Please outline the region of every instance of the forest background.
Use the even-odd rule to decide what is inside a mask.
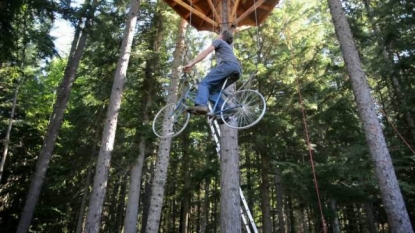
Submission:
[[[267,99],[267,114],[254,128],[239,131],[241,186],[260,232],[321,232],[321,222],[303,121],[303,107],[314,160],[324,216],[331,232],[390,232],[371,160],[348,76],[326,1],[312,1],[288,0],[278,6],[261,26],[243,30],[235,35],[234,49],[242,64],[245,78],[259,70],[254,85]],[[69,1],[19,1],[0,1],[1,16],[0,57],[0,137],[3,141],[3,162],[0,187],[0,232],[15,232],[21,217],[49,123],[53,117],[53,108],[71,53],[66,57],[59,56],[50,35],[54,20],[61,16],[87,35],[69,100],[30,228],[30,232],[78,232],[85,223],[87,204],[91,192],[95,168],[121,44],[129,5],[128,1],[100,1],[91,7],[90,1],[75,6]],[[159,141],[151,131],[151,119],[165,103],[180,19],[163,1],[141,1],[116,134],[102,214],[101,232],[121,232],[124,226],[131,173],[143,141],[146,145],[141,184],[137,224],[139,231],[144,232],[151,195],[151,180],[153,176]],[[415,217],[415,179],[414,174],[415,116],[415,61],[415,3],[406,0],[372,1],[346,0],[343,4],[368,80],[409,215],[413,224]],[[160,232],[219,232],[219,162],[205,119],[193,117],[186,131],[172,141],[160,226]],[[209,44],[214,36],[187,28],[185,39],[187,54],[183,56],[183,63]],[[204,65],[197,65],[202,76],[214,61],[208,60]],[[91,22],[81,29],[80,22]]]

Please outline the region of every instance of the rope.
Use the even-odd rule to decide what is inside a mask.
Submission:
[[[319,190],[317,179],[313,157],[313,156],[308,129],[304,107],[300,87],[299,79],[298,76],[296,80],[297,84],[297,87],[302,114],[302,118],[305,130],[306,137],[310,160],[311,165],[313,174],[314,182],[315,187],[317,196],[319,209],[321,217],[321,219],[323,227],[323,233],[327,233],[327,228],[325,220],[323,213],[322,207]]]
[[[387,121],[389,123],[396,133],[406,145],[411,151],[415,156],[415,151],[405,139],[400,133],[395,126],[389,119],[388,115],[386,113],[383,108],[379,108],[381,109],[381,111],[385,117],[385,118]]]
[[[254,12],[255,14],[255,21],[257,37],[257,55],[256,70],[258,70],[258,64],[260,60],[260,52],[259,33],[258,17],[257,14],[257,9],[256,7]],[[254,0],[254,7],[256,4],[256,0]]]

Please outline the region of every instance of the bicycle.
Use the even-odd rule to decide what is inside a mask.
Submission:
[[[266,103],[264,98],[258,91],[250,89],[244,89],[248,86],[247,83],[251,82],[253,76],[236,91],[234,93],[230,93],[225,90],[229,81],[236,81],[234,76],[229,76],[224,82],[214,105],[206,116],[216,120],[220,116],[221,119],[228,127],[236,129],[246,129],[258,123],[264,115],[266,110]],[[167,104],[158,112],[154,118],[152,126],[153,132],[160,138],[170,138],[178,135],[185,129],[189,122],[191,114],[186,111],[188,106],[194,105],[197,92],[195,85],[189,82],[187,74],[184,72],[181,79],[182,85],[181,97],[174,103]],[[217,108],[218,100],[223,96],[224,101],[219,111],[213,111]]]

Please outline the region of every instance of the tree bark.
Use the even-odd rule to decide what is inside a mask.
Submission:
[[[91,151],[91,155],[89,165],[87,169],[87,176],[85,180],[84,191],[82,198],[81,206],[79,211],[75,233],[82,233],[84,229],[85,213],[87,201],[90,192],[89,189],[91,181],[92,174],[94,161],[97,151],[97,145],[98,144],[94,143]],[[98,141],[99,137],[99,130],[95,130],[95,138],[94,140]]]
[[[150,162],[147,169],[148,170],[150,174],[147,182],[145,182],[144,195],[142,205],[143,206],[142,215],[141,227],[142,227],[140,232],[143,233],[145,233],[148,215],[150,206],[151,198],[151,185],[153,180],[153,176],[154,170],[155,165],[153,161],[150,161]]]
[[[378,119],[372,99],[369,86],[366,80],[365,75],[353,37],[350,27],[348,23],[343,9],[340,0],[328,0],[330,10],[334,24],[337,36],[339,40],[346,65],[351,80],[352,86],[366,138],[375,168],[377,181],[379,185],[383,202],[391,228],[392,233],[404,232],[411,233],[413,231],[396,176],[390,155],[386,145],[385,139]]]
[[[209,216],[209,190],[210,182],[207,180],[205,180],[204,185],[204,191],[203,206],[201,216],[200,233],[205,233],[207,229],[207,227]]]
[[[333,233],[340,233],[340,226],[337,212],[336,205],[336,200],[334,199],[330,199],[329,202],[332,213],[333,218],[332,223],[332,229]]]
[[[116,212],[115,224],[114,229],[112,232],[122,232],[123,226],[123,220],[125,217],[125,213],[126,203],[125,201],[127,196],[127,192],[128,176],[126,175],[125,174],[121,180],[121,184],[120,193],[117,197],[116,202],[117,200],[118,206]]]
[[[13,101],[12,103],[12,107],[9,120],[8,126],[5,138],[2,140],[4,141],[3,144],[4,148],[3,149],[3,153],[2,158],[0,164],[0,184],[1,186],[1,182],[5,164],[8,153],[8,151],[10,140],[10,136],[13,123],[13,120],[15,112],[17,101],[19,88],[20,86],[20,81],[19,81],[16,86],[14,93]]]
[[[279,229],[278,227],[278,232],[283,233],[285,232],[285,225],[283,207],[283,195],[284,191],[282,185],[280,172],[279,168],[276,168],[275,181],[276,190],[277,196],[277,203],[278,223]]]
[[[145,233],[157,233],[159,230],[161,211],[164,195],[164,189],[167,176],[167,172],[169,161],[169,157],[171,142],[171,138],[167,138],[165,139],[161,139],[160,142],[155,170],[151,192],[151,197],[148,217],[147,218],[146,229]],[[182,56],[184,49],[184,39],[186,22],[183,20],[181,20],[179,25],[178,34],[179,35],[176,42],[176,49],[174,54],[174,58],[172,66],[172,77],[170,81],[170,87],[168,99],[167,103],[173,103],[177,101],[177,92],[179,81],[179,72],[178,68],[182,63]],[[167,120],[165,120],[163,127],[168,127],[172,123]]]
[[[90,181],[92,176],[92,162],[91,164],[87,170],[87,176],[85,181],[84,192],[82,198],[82,200],[78,216],[77,224],[76,229],[76,233],[80,233],[83,231],[84,215],[87,199],[89,192]]]
[[[289,222],[290,222],[289,227],[290,230],[287,232],[295,233],[295,227],[296,223],[295,221],[294,210],[291,196],[288,196],[288,201],[287,199],[288,204],[288,208],[289,212],[288,210]],[[288,226],[287,227],[288,229]]]
[[[130,181],[130,186],[128,196],[128,200],[126,214],[124,221],[124,233],[133,233],[137,232],[137,224],[140,192],[141,186],[141,180],[145,157],[147,149],[146,148],[146,136],[142,132],[139,141],[139,155],[134,164],[131,170]],[[158,57],[151,57],[146,63],[146,78],[144,81],[144,87],[146,95],[146,100],[144,104],[143,117],[143,125],[145,126],[149,124],[149,117],[148,113],[150,108],[152,104],[152,98],[154,87],[153,82],[151,77],[155,70],[159,69]],[[160,46],[151,46],[155,51],[153,52],[157,53]]]
[[[70,54],[67,65],[65,69],[64,76],[59,86],[57,93],[57,98],[54,105],[53,110],[42,146],[37,164],[35,173],[30,186],[23,211],[19,223],[17,230],[17,233],[24,233],[28,232],[32,220],[36,205],[38,201],[43,183],[45,179],[48,167],[59,131],[61,127],[63,118],[69,98],[81,57],[83,53],[86,42],[88,29],[91,27],[93,17],[95,9],[98,4],[98,0],[94,0],[91,8],[85,20],[85,26],[83,30],[80,28],[81,22],[78,26],[75,33],[74,40],[71,47]]]
[[[179,232],[182,233],[188,233],[189,217],[190,213],[189,212],[191,197],[191,192],[190,194],[191,186],[191,178],[189,168],[190,167],[189,148],[191,146],[189,142],[189,136],[191,135],[183,135],[182,139],[181,137],[182,142],[183,160],[182,158],[183,163],[181,167],[182,169],[181,173],[181,177],[183,177],[184,181],[182,195],[181,207]]]
[[[99,232],[102,210],[107,186],[108,174],[112,152],[114,144],[116,130],[121,101],[130,54],[132,45],[139,7],[140,0],[131,0],[129,13],[127,22],[121,47],[120,56],[118,62],[111,93],[110,102],[107,113],[102,136],[101,146],[98,159],[91,198],[89,203],[89,207],[86,224],[86,230],[88,233]]]
[[[151,197],[150,202],[149,213],[147,219],[146,229],[145,233],[157,233],[159,230],[160,221],[162,204],[163,204],[164,193],[164,189],[167,176],[167,172],[169,160],[170,147],[171,143],[171,138],[161,139],[159,148],[153,181],[151,192]]]
[[[270,200],[270,196],[269,192],[270,184],[268,175],[269,173],[269,162],[267,156],[268,155],[262,154],[261,157],[261,165],[262,169],[261,174],[262,179],[261,188],[261,198],[262,220],[263,224],[262,228],[262,232],[265,233],[271,233],[272,231],[271,213]]]
[[[366,214],[368,228],[370,233],[374,233],[378,232],[378,231],[375,220],[373,213],[372,203],[368,202],[367,201],[364,205]]]
[[[241,207],[239,167],[238,131],[235,129],[221,125],[221,130],[220,147],[221,145],[220,156],[220,165],[221,169],[220,180],[221,178],[220,187],[221,198],[220,201],[220,232],[225,233],[241,233],[241,214],[240,216]],[[228,5],[229,1],[222,1],[222,22],[228,22],[230,5]],[[223,24],[221,30],[226,30],[230,29],[228,24]],[[229,88],[234,91],[236,85],[232,84]]]
[[[222,233],[236,233],[241,232],[241,218],[240,213],[241,207],[240,203],[239,170],[239,151],[237,141],[237,130],[226,127],[221,127],[222,136],[220,141],[221,145],[221,155],[220,159],[221,165],[221,172],[220,179],[221,177],[220,188],[221,197],[220,204],[220,217],[221,221],[220,228]]]
[[[370,6],[370,0],[364,0],[364,3],[368,18],[373,30],[375,35],[377,38],[377,43],[382,52],[382,57],[385,63],[391,70],[390,75],[392,80],[391,84],[392,86],[398,101],[401,106],[400,109],[405,117],[406,122],[408,126],[409,133],[412,138],[413,142],[415,142],[415,125],[412,114],[408,110],[407,106],[407,102],[403,91],[402,90],[399,80],[396,76],[393,71],[393,67],[394,65],[390,58],[390,54],[384,42],[384,38],[382,38],[380,31],[374,19]]]
[[[141,180],[145,156],[145,138],[141,136],[139,146],[139,155],[133,165],[130,172],[130,183],[128,192],[128,196],[126,214],[124,221],[124,233],[132,233],[137,232],[137,225],[139,202],[140,198]]]

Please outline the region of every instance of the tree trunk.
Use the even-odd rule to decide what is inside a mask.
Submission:
[[[90,10],[85,20],[85,26],[83,31],[80,27],[81,23],[79,23],[75,33],[74,40],[72,44],[70,54],[67,65],[65,69],[64,76],[59,86],[57,93],[57,98],[54,105],[53,110],[42,146],[37,164],[35,173],[28,192],[25,205],[19,223],[17,230],[17,233],[24,233],[28,232],[32,220],[36,205],[38,201],[48,167],[59,131],[61,127],[64,114],[69,98],[81,57],[83,53],[86,42],[88,29],[91,27],[93,16],[95,9],[98,4],[98,0],[94,0]]]
[[[164,194],[164,188],[167,176],[167,172],[169,160],[169,156],[171,143],[171,137],[166,139],[161,139],[158,152],[156,166],[153,181],[151,192],[151,197],[148,217],[147,218],[146,229],[145,233],[157,233],[159,229],[161,210],[163,202]],[[168,99],[167,103],[173,103],[177,101],[177,92],[179,81],[179,72],[178,68],[182,62],[182,55],[184,51],[184,39],[186,22],[183,20],[181,20],[179,25],[178,34],[179,35],[176,42],[176,49],[174,53],[174,58],[172,66],[172,76],[169,87],[170,87]],[[165,120],[163,127],[170,127],[171,122]]]
[[[191,178],[189,168],[190,167],[189,148],[191,146],[189,142],[189,136],[191,135],[183,135],[182,139],[181,137],[182,143],[183,158],[182,160],[183,162],[182,166],[181,177],[183,177],[184,182],[182,194],[181,208],[180,219],[180,223],[179,232],[182,233],[188,233],[190,203],[191,199],[191,192],[190,194],[191,186]]]
[[[308,233],[310,232],[309,228],[310,230],[309,220],[309,216],[307,212],[307,206],[303,205],[302,209],[300,210],[301,212],[301,222],[302,226],[301,230],[302,230],[301,232],[305,233],[309,232]]]
[[[280,173],[279,168],[276,168],[275,181],[276,190],[277,196],[277,203],[278,223],[278,232],[281,233],[285,233],[285,225],[283,209],[283,190]]]
[[[171,138],[167,138],[165,139],[161,139],[159,148],[153,181],[152,185],[149,212],[147,219],[146,229],[145,233],[156,233],[159,231],[159,227],[162,207],[164,195],[164,189],[167,176],[167,172],[169,160],[169,155],[171,142]],[[171,123],[172,122],[167,122],[167,128]],[[173,77],[172,80],[173,83]]]
[[[200,232],[198,233],[203,233],[207,232],[207,227],[209,216],[209,190],[210,182],[206,179],[204,183],[204,192],[203,207],[201,215],[201,221]]]
[[[189,190],[190,182],[190,177],[186,175],[185,180],[185,188],[181,203],[180,223],[179,232],[182,233],[186,233],[188,232],[189,220],[189,212],[190,194]]]
[[[220,206],[220,217],[221,221],[220,228],[222,233],[237,233],[241,232],[241,219],[240,212],[241,208],[239,190],[240,192],[239,181],[239,152],[237,142],[237,130],[226,127],[221,127],[222,136],[220,141],[221,145],[221,155],[220,159],[221,165],[221,172],[220,179],[221,177],[220,190],[221,195]]]
[[[216,233],[219,230],[217,230],[220,226],[220,217],[218,213],[219,212],[218,210],[220,207],[220,200],[217,199],[219,198],[214,198],[213,201],[212,222],[212,231]],[[219,183],[217,178],[215,178],[214,187],[214,191],[213,191],[216,195],[218,192],[218,183]],[[208,232],[210,232],[209,229]]]
[[[288,210],[290,223],[289,225],[289,229],[291,230],[287,231],[293,233],[297,232],[295,230],[296,223],[295,222],[294,210],[291,196],[288,196],[288,206],[289,212]],[[288,226],[287,227],[288,229]]]
[[[271,213],[269,187],[270,189],[270,184],[268,175],[269,173],[269,162],[267,156],[268,155],[262,154],[261,157],[261,165],[262,169],[261,174],[262,179],[261,188],[261,198],[262,220],[263,224],[262,231],[264,233],[271,233],[272,231]]]
[[[88,233],[99,232],[102,211],[106,190],[111,157],[114,144],[116,129],[123,90],[131,49],[140,1],[138,0],[131,0],[129,13],[119,58],[112,88],[111,95],[102,136],[101,146],[98,159],[94,180],[94,184],[90,201],[86,224],[86,230]]]
[[[143,206],[142,215],[141,227],[142,227],[140,232],[143,233],[145,233],[148,215],[150,206],[151,198],[151,185],[153,180],[154,166],[155,166],[153,162],[154,161],[151,161],[148,168],[146,169],[151,172],[150,173],[148,180],[145,184],[142,206]]]
[[[117,197],[116,202],[118,203],[118,207],[116,211],[115,220],[115,225],[112,232],[122,232],[123,226],[123,220],[125,217],[124,213],[125,213],[126,202],[125,202],[127,194],[127,186],[128,176],[126,175],[125,174],[121,180],[121,186],[119,195]]]
[[[8,153],[8,151],[10,140],[10,135],[13,123],[13,120],[15,112],[18,95],[18,93],[20,85],[20,81],[19,81],[16,86],[13,99],[12,107],[9,120],[8,126],[5,138],[3,140],[3,146],[4,146],[2,158],[0,164],[0,184],[1,186],[1,182],[5,164]]]
[[[413,231],[398,183],[390,155],[386,145],[385,139],[378,119],[372,99],[369,86],[366,80],[365,76],[359,56],[350,27],[346,19],[340,0],[328,0],[329,5],[333,20],[337,36],[339,40],[346,65],[351,81],[355,97],[366,138],[373,161],[376,173],[376,177],[380,188],[382,198],[391,228],[392,232],[396,233],[403,232],[411,233]]]
[[[91,164],[87,170],[87,176],[85,182],[84,191],[80,208],[78,216],[78,219],[76,229],[76,233],[80,233],[83,231],[84,215],[87,199],[89,193],[90,179],[91,181],[92,171],[92,162]],[[94,152],[93,155],[95,154]]]
[[[332,213],[333,218],[332,223],[332,227],[333,233],[340,233],[340,226],[337,212],[336,205],[336,200],[334,199],[330,199],[329,202]]]
[[[220,176],[221,180],[220,185],[221,189],[220,190],[221,195],[220,204],[220,232],[225,233],[241,233],[241,214],[240,216],[241,207],[239,167],[238,131],[235,129],[221,125],[221,130],[220,147],[221,145],[220,156],[220,162],[221,172]],[[222,1],[222,22],[228,22],[230,6],[228,5],[229,1]],[[227,24],[223,24],[221,29],[222,31],[229,29]],[[232,84],[229,88],[234,90],[236,85]]]
[[[139,150],[139,155],[136,160],[131,169],[130,174],[130,183],[129,187],[126,214],[124,221],[124,233],[133,233],[137,232],[137,223],[140,194],[141,180],[145,156],[145,141],[144,136],[140,137]]]
[[[147,150],[146,147],[146,135],[141,133],[139,145],[139,155],[134,164],[131,170],[130,181],[130,186],[128,196],[128,200],[126,214],[124,221],[124,233],[133,233],[137,232],[137,224],[139,203],[140,191],[142,172],[144,164],[145,155]],[[144,86],[146,90],[145,92],[147,97],[144,105],[143,116],[143,125],[145,126],[149,124],[149,120],[148,111],[152,104],[152,98],[154,87],[151,75],[152,71],[157,70],[159,67],[152,68],[149,66],[157,66],[159,58],[153,59],[146,62],[146,78],[144,81],[145,85]]]
[[[365,209],[367,219],[367,223],[368,227],[370,233],[374,233],[378,232],[378,231],[375,220],[373,213],[372,203],[368,202],[364,203]]]
[[[377,43],[382,52],[382,56],[384,61],[391,71],[390,73],[392,81],[391,83],[396,96],[398,101],[401,106],[400,110],[402,111],[408,126],[408,129],[412,138],[413,142],[415,142],[415,125],[413,117],[409,111],[408,111],[406,99],[402,90],[400,82],[396,76],[393,71],[393,65],[395,65],[391,61],[390,55],[384,43],[384,38],[382,38],[380,31],[373,18],[373,15],[370,6],[370,0],[364,0],[365,9],[366,9],[369,20],[375,35],[377,38]]]
[[[81,204],[80,210],[78,216],[77,222],[76,229],[75,233],[82,233],[84,229],[84,224],[85,216],[84,216],[86,208],[87,199],[89,195],[89,189],[91,181],[92,174],[94,161],[97,151],[97,145],[98,144],[94,143],[91,152],[91,156],[89,165],[87,169],[87,176],[85,182],[84,191]],[[94,140],[98,141],[99,135],[99,130],[95,130],[95,138]],[[98,115],[100,115],[101,111],[100,111]]]

